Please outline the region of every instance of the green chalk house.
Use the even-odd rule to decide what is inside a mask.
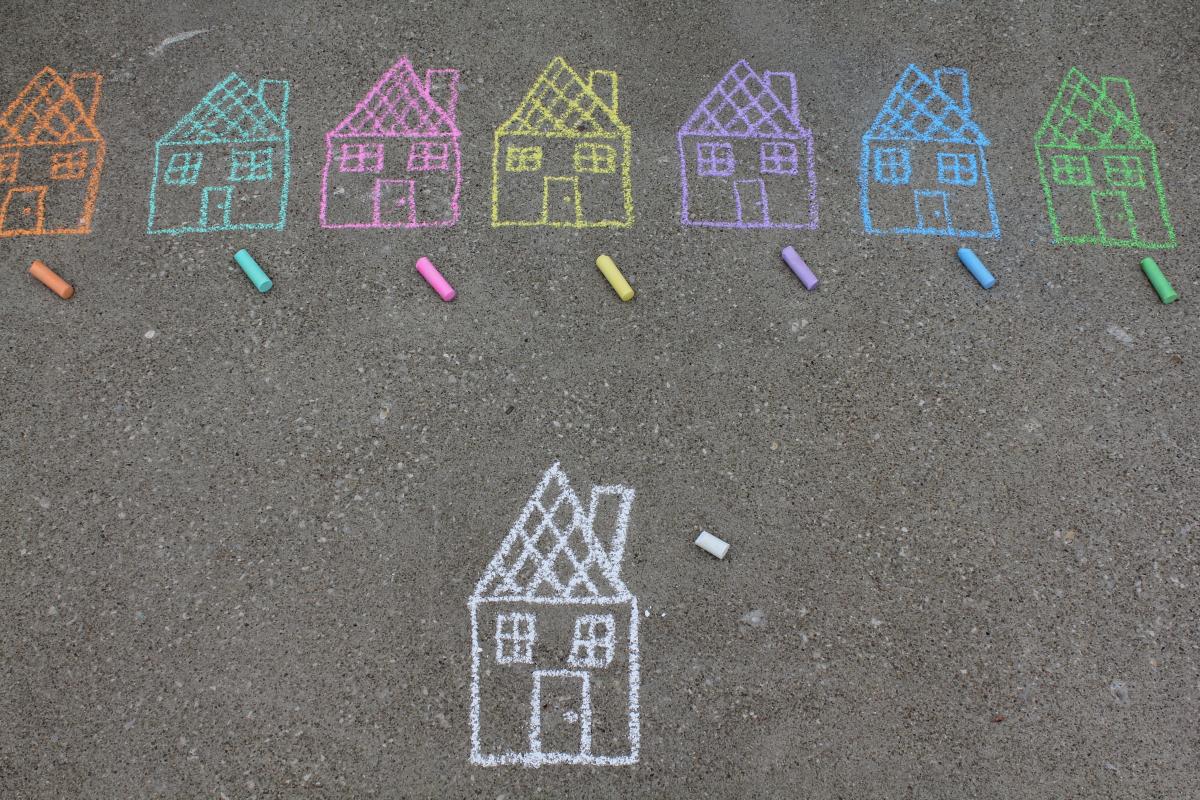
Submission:
[[[1036,135],[1035,150],[1056,243],[1163,249],[1175,247],[1175,236],[1169,216],[1154,145],[1141,126],[1134,95],[1126,78],[1102,77],[1099,87],[1076,68],[1071,68],[1065,78]]]

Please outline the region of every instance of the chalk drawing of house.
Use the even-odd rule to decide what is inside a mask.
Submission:
[[[1127,79],[1103,76],[1099,87],[1076,68],[1070,68],[1035,137],[1035,149],[1055,242],[1161,249],[1175,247],[1175,235],[1169,216],[1154,144],[1142,128],[1133,92]]]
[[[326,156],[320,206],[320,224],[327,228],[410,228],[453,225],[458,219],[461,182],[459,132],[456,122],[459,71],[454,69],[429,69],[419,78],[407,56],[401,58],[379,80],[349,115],[326,135]]]
[[[48,234],[82,234],[90,232],[105,151],[105,142],[94,122],[101,97],[101,76],[96,73],[73,73],[65,81],[55,69],[46,66],[31,80],[0,116],[0,237]]]
[[[471,762],[480,765],[518,764],[533,767],[549,764],[626,765],[636,763],[640,753],[638,603],[619,575],[634,490],[621,486],[594,486],[585,507],[556,462],[545,473],[497,551],[468,602],[472,628]]]
[[[816,228],[818,215],[812,132],[800,123],[796,78],[792,72],[756,73],[744,59],[735,64],[701,103],[677,134],[682,176],[682,224],[687,225],[742,228]]]
[[[861,212],[867,233],[919,234],[964,237],[999,238],[1000,232],[985,156],[989,141],[972,118],[968,73],[963,69],[945,68],[934,71],[932,79],[913,64],[904,71],[869,130],[863,135],[860,168]]]
[[[207,95],[156,143],[154,173],[149,204],[148,232],[172,234],[227,230],[282,229],[285,225],[288,188],[290,177],[290,134],[287,124],[289,82],[263,79],[253,89],[234,72],[215,86]]]
[[[494,226],[530,226],[539,225],[577,227],[627,226],[633,223],[633,202],[630,176],[631,130],[618,116],[618,76],[614,71],[592,70],[585,81],[560,57],[555,57],[540,75],[514,114],[497,129],[494,140],[492,221]]]

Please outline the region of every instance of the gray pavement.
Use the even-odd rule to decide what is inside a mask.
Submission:
[[[104,74],[98,122],[109,147],[91,235],[0,239],[0,793],[3,798],[1122,798],[1200,798],[1200,547],[1200,324],[1196,319],[1200,32],[1191,3],[610,3],[152,3],[8,3],[0,11],[5,44],[0,89],[6,104],[43,65]],[[636,766],[481,767],[470,764],[471,592],[545,469],[557,460],[583,494],[595,483],[636,488],[620,576],[641,604],[641,755]],[[858,211],[859,140],[906,65],[968,68],[975,116],[984,131],[1003,238],[972,245],[1000,282],[984,293],[953,257],[956,239],[865,235]],[[1155,140],[1179,247],[1156,255],[1182,299],[1162,306],[1137,268],[1142,251],[1053,246],[1031,141],[1068,67],[1131,79],[1145,128]],[[420,66],[462,69],[463,215],[457,227],[433,231],[325,231],[316,223],[325,135],[402,53]],[[556,53],[578,68],[618,71],[621,114],[633,129],[634,226],[616,231],[490,227],[492,134]],[[798,75],[801,118],[815,131],[821,226],[812,232],[682,229],[675,131],[737,59]],[[145,234],[154,141],[216,82],[231,72],[291,81],[292,181],[286,231],[169,236]],[[62,302],[24,274],[31,258],[43,259],[76,285],[76,298]],[[597,253],[610,253],[639,293],[622,305],[593,266]],[[412,269],[420,254],[440,265],[460,296],[443,305]],[[790,242],[824,281],[808,294],[777,257]],[[230,259],[244,246],[276,283],[260,297]],[[511,723],[529,713],[528,694],[516,688],[492,700]],[[733,543],[719,562],[690,542],[704,528]],[[171,35],[204,32],[154,51]]]

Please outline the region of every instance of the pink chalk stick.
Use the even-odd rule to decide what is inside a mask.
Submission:
[[[426,257],[422,256],[416,262],[416,269],[446,303],[456,298],[456,291],[445,279],[431,261]]]
[[[807,290],[811,291],[819,284],[819,280],[791,245],[783,248],[781,255],[783,259],[796,276],[800,279],[805,286]]]

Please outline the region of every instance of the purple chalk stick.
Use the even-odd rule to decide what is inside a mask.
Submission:
[[[783,249],[781,254],[784,261],[805,286],[807,290],[811,291],[817,287],[819,283],[819,279],[817,277],[798,254],[792,246],[788,246]]]

